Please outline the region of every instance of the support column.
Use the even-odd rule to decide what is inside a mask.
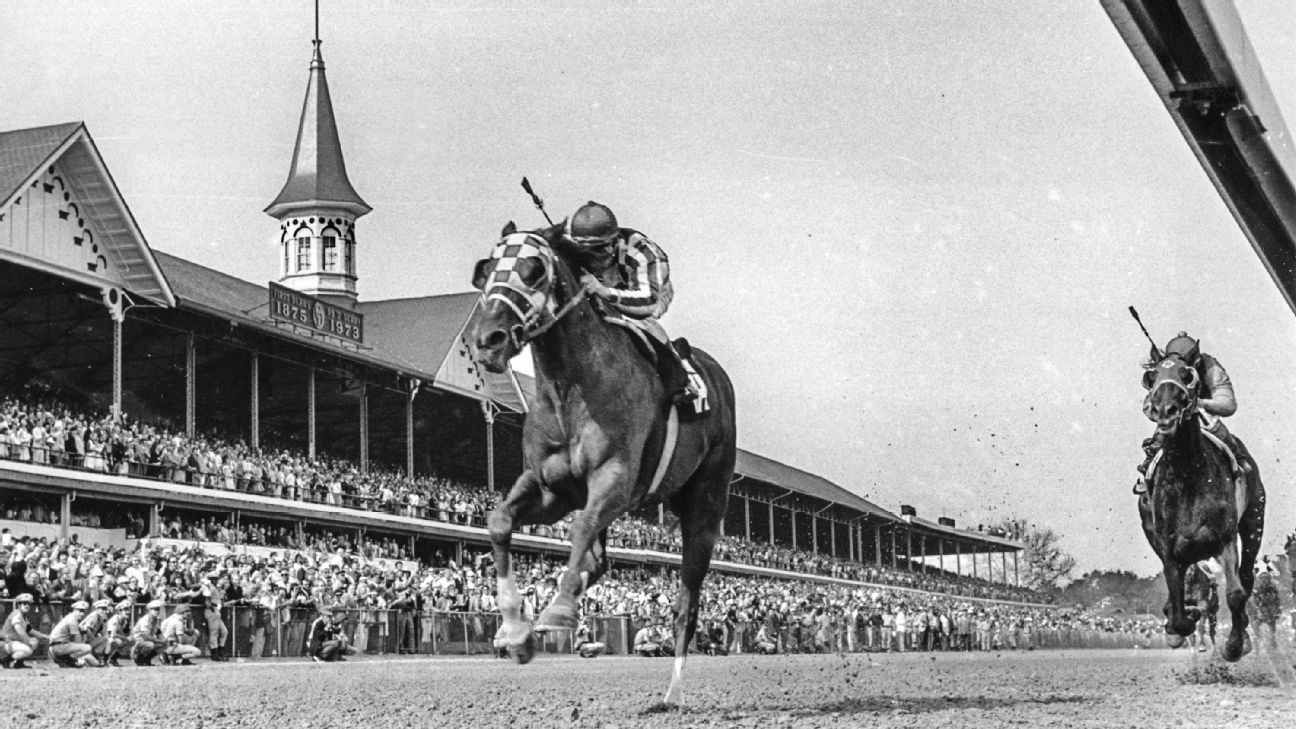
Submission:
[[[307,447],[308,457],[313,460],[316,456],[316,431],[317,427],[316,418],[316,368],[310,367],[307,371],[308,375],[307,380]]]
[[[369,467],[369,408],[368,385],[362,382],[360,390],[360,447],[361,473],[367,474]]]
[[[938,537],[939,567],[939,569],[942,575],[946,572],[945,563],[945,551],[944,549],[945,541],[942,537]]]
[[[751,540],[751,503],[750,498],[743,496],[744,514],[745,539],[750,542]]]
[[[818,542],[818,531],[819,517],[815,514],[811,514],[811,538],[812,536],[811,552],[817,554],[819,553]]]
[[[66,540],[70,538],[71,521],[71,504],[75,497],[75,492],[61,494],[60,505],[60,535],[62,539]]]
[[[1003,569],[1003,585],[1010,585],[1008,574],[1008,554],[1006,551],[1001,553],[1002,557]]]
[[[831,520],[827,521],[830,531],[830,548],[832,556],[836,559],[837,555],[836,523],[836,522]]]
[[[152,537],[156,537],[160,535],[161,531],[160,527],[161,523],[160,512],[162,508],[162,504],[156,503],[151,505],[149,509],[148,526],[148,535]]]
[[[891,552],[891,565],[893,569],[897,569],[896,538],[895,529],[894,525],[890,528]]]
[[[927,543],[927,538],[925,534],[920,535],[920,549],[922,557],[921,568],[921,573],[926,575],[928,571],[927,556],[928,556]]]
[[[972,576],[974,580],[978,578],[977,566],[978,562],[977,557],[977,551],[974,549],[970,556],[972,560]]]
[[[412,380],[410,384],[406,406],[406,478],[413,479],[414,463],[414,403],[421,384],[418,380]]]
[[[881,525],[879,524],[877,528],[874,529],[874,542],[875,562],[880,568],[882,565],[881,540]]]
[[[1018,557],[1019,559],[1019,551],[1013,551],[1014,575],[1015,586],[1020,588],[1021,584]]]
[[[913,571],[912,548],[912,527],[906,527],[906,569],[911,572]]]
[[[955,540],[955,550],[956,572],[961,578],[963,575],[961,563],[961,542]]]
[[[495,477],[495,463],[493,429],[495,414],[494,404],[484,399],[481,404],[486,426],[486,447],[487,481],[488,489],[493,492],[496,490]]]
[[[791,542],[791,550],[798,550],[797,531],[797,512],[794,506],[790,505],[788,509],[790,514]]]
[[[259,396],[260,392],[259,381],[259,355],[254,351],[251,355],[250,378],[251,395],[250,410],[251,415],[250,432],[250,443],[253,448],[259,448]]]
[[[122,415],[122,399],[123,377],[122,369],[123,351],[123,316],[113,315],[113,322],[112,384],[112,413],[114,420],[120,420]]]
[[[774,546],[775,543],[775,528],[774,507],[773,500],[771,500],[768,505],[769,523],[769,543]]]
[[[185,412],[186,434],[191,439],[195,437],[196,411],[196,336],[191,332],[187,334],[185,347],[186,357],[185,392]]]

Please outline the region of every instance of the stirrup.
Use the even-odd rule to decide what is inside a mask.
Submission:
[[[1142,478],[1138,478],[1131,492],[1136,495],[1143,495],[1147,493],[1147,488],[1146,481]]]

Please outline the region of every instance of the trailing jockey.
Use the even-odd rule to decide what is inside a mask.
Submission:
[[[1227,373],[1218,360],[1209,354],[1200,351],[1200,342],[1182,331],[1167,343],[1162,358],[1176,357],[1196,371],[1198,384],[1196,404],[1196,412],[1202,421],[1203,429],[1218,439],[1225,447],[1238,470],[1237,476],[1242,476],[1241,469],[1246,467],[1238,462],[1230,434],[1221,419],[1236,413],[1237,404],[1232,383]],[[1143,476],[1135,483],[1134,494],[1143,494],[1146,489],[1145,481],[1149,467],[1162,446],[1162,435],[1159,428],[1144,442],[1145,460],[1137,469]],[[1147,366],[1149,370],[1157,365],[1158,354],[1154,350],[1152,359]],[[1152,378],[1144,377],[1145,388],[1150,386]]]
[[[659,320],[666,312],[673,298],[668,259],[664,251],[639,231],[620,227],[614,214],[607,206],[591,201],[581,206],[566,223],[565,237],[580,250],[585,273],[580,277],[587,291],[636,324],[656,342],[659,356],[665,352],[660,368],[667,389],[676,403],[687,404],[698,414],[707,410],[704,385],[688,359],[691,351],[686,341],[680,338],[673,347]]]

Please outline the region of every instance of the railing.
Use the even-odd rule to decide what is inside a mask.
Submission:
[[[777,653],[857,652],[947,650],[1150,648],[1165,647],[1159,630],[1151,636],[1136,632],[1073,627],[1048,627],[1031,630],[1004,628],[984,636],[976,632],[942,637],[921,633],[898,633],[891,628],[839,629],[823,632],[814,627],[792,624],[780,627],[771,641]],[[382,609],[342,610],[341,631],[359,654],[486,655],[494,653],[493,640],[502,619],[495,613],[423,612]],[[309,626],[320,613],[312,609],[227,605],[220,611],[228,633],[227,646],[232,657],[248,659],[308,656]],[[590,641],[603,643],[607,654],[621,655],[633,653],[633,636],[645,623],[627,616],[598,615],[586,617]],[[713,632],[721,636],[716,643],[730,653],[758,653],[759,622],[746,621],[731,625],[726,632],[722,621],[700,621],[695,649],[704,652]],[[70,611],[66,603],[37,603],[28,617],[31,627],[46,634]],[[571,631],[541,634],[538,651],[551,654],[570,654],[576,652]],[[207,619],[200,608],[189,613],[203,655],[209,655]],[[137,603],[130,610],[130,626],[146,612],[145,606]],[[42,640],[33,657],[45,658],[49,647]],[[0,600],[0,607],[6,616],[13,608],[13,600]],[[162,615],[170,614],[175,606],[167,606]]]

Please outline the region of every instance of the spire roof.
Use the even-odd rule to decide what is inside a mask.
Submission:
[[[286,184],[276,198],[264,211],[272,216],[279,217],[299,209],[317,207],[323,204],[343,208],[358,217],[370,212],[372,208],[358,195],[348,178],[328,88],[319,40],[315,40],[307,92],[304,103],[291,167]]]

